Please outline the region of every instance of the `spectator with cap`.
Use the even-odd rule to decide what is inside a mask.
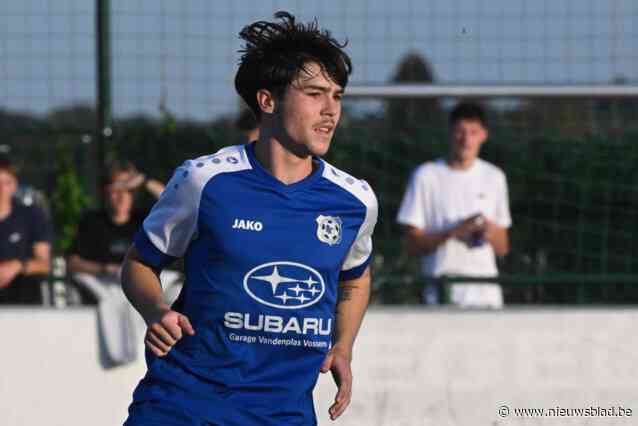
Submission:
[[[109,167],[104,189],[106,196],[107,205],[106,209],[87,212],[80,221],[77,234],[69,253],[68,262],[68,268],[71,273],[87,273],[97,275],[103,275],[118,279],[121,262],[145,216],[146,212],[134,208],[136,191],[143,188],[158,199],[165,186],[159,181],[152,179],[147,179],[131,162],[113,162]]]

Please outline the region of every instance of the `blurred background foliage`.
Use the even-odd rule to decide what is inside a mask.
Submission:
[[[511,210],[514,222],[511,232],[512,252],[500,265],[502,273],[517,275],[578,274],[638,274],[638,246],[635,242],[638,206],[638,151],[636,147],[638,104],[635,100],[609,99],[478,99],[488,110],[490,137],[482,152],[482,157],[502,168],[508,177]],[[447,112],[459,99],[390,99],[377,102],[375,108],[362,108],[358,100],[345,100],[342,120],[326,160],[357,177],[366,179],[374,188],[380,201],[380,214],[375,237],[376,252],[374,300],[380,303],[417,302],[420,284],[417,262],[403,255],[400,229],[394,220],[409,176],[419,164],[445,156],[447,149]],[[94,207],[99,199],[98,170],[95,139],[95,111],[91,106],[78,105],[41,116],[0,110],[0,129],[13,155],[24,163],[22,181],[40,189],[50,197],[57,235],[56,250],[59,254],[67,249],[80,214],[86,207]],[[208,122],[179,120],[164,107],[156,118],[141,116],[119,117],[113,120],[113,133],[106,142],[107,158],[130,159],[148,176],[167,181],[175,167],[187,159],[211,153],[222,147],[242,142],[242,134],[234,127],[235,116],[222,116]],[[576,290],[587,293],[588,299],[611,303],[638,301],[638,292],[631,286],[611,282],[603,290],[598,286],[586,287],[575,280],[566,280],[563,284],[505,289],[507,302],[524,302],[540,300],[557,303],[574,302]],[[428,62],[411,52],[398,65],[393,79],[395,83],[434,83],[436,79]],[[138,200],[146,207],[151,207],[152,198]]]

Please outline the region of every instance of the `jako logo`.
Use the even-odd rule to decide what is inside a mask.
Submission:
[[[255,231],[259,232],[263,229],[263,225],[261,222],[257,221],[238,219],[236,218],[232,227],[232,229],[241,229]]]
[[[271,262],[255,267],[244,276],[244,288],[250,297],[262,304],[273,307],[284,309],[298,309],[310,306],[318,302],[325,292],[325,285],[322,276],[314,269],[300,263],[288,262]]]

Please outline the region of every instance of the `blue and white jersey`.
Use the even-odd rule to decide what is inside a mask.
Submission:
[[[312,393],[323,361],[330,347],[335,321],[338,281],[360,277],[371,260],[373,230],[377,219],[377,200],[370,186],[317,158],[315,171],[305,179],[290,185],[283,184],[264,169],[255,158],[253,144],[225,148],[213,155],[187,161],[177,170],[136,236],[135,245],[146,262],[159,269],[179,257],[185,258],[186,282],[174,308],[188,316],[196,332],[194,336],[184,336],[164,358],[156,357],[147,351],[148,372],[135,391],[134,402],[149,400],[166,400],[215,424],[244,426],[257,425],[316,425]]]

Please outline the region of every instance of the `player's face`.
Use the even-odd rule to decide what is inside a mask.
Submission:
[[[303,157],[309,155],[323,156],[328,151],[331,141],[340,118],[341,110],[341,99],[343,95],[343,88],[328,77],[319,65],[314,62],[306,65],[306,71],[301,71],[299,77],[289,86],[280,102],[281,107],[278,112],[278,120],[281,134],[279,139],[294,153]]]
[[[464,164],[468,164],[475,160],[479,154],[481,146],[487,138],[487,131],[480,121],[474,120],[469,120],[461,119],[455,123],[451,130],[451,153],[454,160]]]
[[[4,170],[0,170],[0,203],[5,204],[10,204],[11,200],[17,189],[17,179],[10,173]]]
[[[133,206],[133,193],[122,185],[117,185],[119,183],[128,181],[131,177],[129,173],[123,172],[125,173],[120,173],[113,177],[112,184],[107,186],[106,191],[109,204],[113,213],[118,214],[128,214]]]

